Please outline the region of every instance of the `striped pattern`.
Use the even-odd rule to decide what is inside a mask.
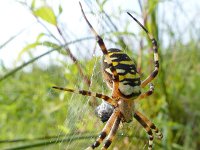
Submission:
[[[157,41],[155,39],[142,24],[128,12],[127,12],[130,17],[131,15],[131,19],[132,17],[143,29],[147,34],[152,43],[153,47],[152,46],[154,53],[154,70],[143,82],[142,80],[141,87],[144,87],[149,83],[157,76],[159,68],[159,63],[158,48]]]
[[[107,50],[110,52],[108,54],[111,59],[113,63],[113,65],[116,70],[119,77],[119,91],[121,96],[127,99],[132,99],[140,95],[140,84],[141,84],[139,75],[136,70],[136,65],[133,60],[131,60],[129,56],[123,52],[121,50],[112,48],[112,49]],[[103,73],[107,74],[111,79],[112,77],[112,73],[110,65],[108,63],[106,58],[104,56],[103,58],[102,66],[103,72]]]
[[[116,106],[116,102],[111,98],[106,95],[101,94],[94,92],[83,90],[77,90],[66,88],[55,86],[51,87],[59,90],[60,90],[74,93],[79,94],[86,96],[90,96],[100,98],[104,100],[113,106]]]
[[[138,111],[137,110],[134,114],[134,118],[142,125],[147,133],[148,133],[149,137],[149,143],[148,150],[152,150],[153,140],[153,135],[152,130],[154,131],[158,139],[162,139],[163,135],[162,134],[154,124],[143,115]]]
[[[102,131],[99,135],[99,136],[96,140],[91,146],[87,148],[87,150],[94,149],[100,145],[108,134],[113,130],[111,130],[116,119],[119,116],[120,112],[118,108],[116,108],[113,113],[104,127]]]
[[[154,139],[152,131],[145,121],[144,121],[142,117],[141,119],[141,116],[137,113],[139,112],[135,112],[134,114],[134,118],[142,125],[149,136],[149,139],[148,150],[152,150],[153,143],[153,139]]]
[[[147,124],[155,133],[158,139],[162,139],[163,135],[162,134],[158,129],[152,122],[139,112],[137,111],[136,110],[137,115],[139,115]]]
[[[117,118],[112,128],[112,129],[109,134],[106,140],[102,149],[100,150],[106,150],[111,144],[115,136],[121,120],[121,117],[117,117]]]
[[[149,126],[155,133],[158,139],[162,139],[163,137],[162,133],[159,131],[159,130],[153,123],[149,122],[150,123]]]
[[[149,83],[150,89],[146,92],[141,94],[137,99],[138,100],[140,100],[149,96],[153,94],[154,90],[154,85],[151,83]]]

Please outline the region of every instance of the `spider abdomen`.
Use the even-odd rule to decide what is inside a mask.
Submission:
[[[115,68],[119,76],[119,87],[118,89],[120,93],[124,98],[131,99],[136,97],[141,94],[140,88],[140,84],[141,84],[139,73],[138,75],[136,68],[136,65],[133,60],[131,60],[129,56],[120,50],[118,49],[109,49],[108,51],[108,55],[109,55],[113,63],[113,67]],[[102,70],[104,78],[107,82],[110,87],[112,88],[112,80],[113,82],[112,75],[111,66],[108,64],[105,58],[106,57],[103,57]]]

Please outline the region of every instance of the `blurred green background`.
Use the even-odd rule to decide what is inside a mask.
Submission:
[[[101,53],[97,44],[93,36],[83,18],[77,1],[73,1],[78,10],[72,9],[68,13],[64,5],[70,6],[71,1],[47,1],[43,0],[23,1],[16,1],[12,0],[12,4],[17,3],[17,6],[26,10],[25,12],[31,16],[34,21],[34,25],[40,26],[40,30],[36,30],[29,26],[0,43],[0,58],[1,62],[0,67],[0,149],[65,149],[69,150],[74,149],[83,149],[90,145],[94,142],[95,138],[102,129],[105,124],[98,118],[94,115],[94,110],[101,102],[101,100],[55,90],[51,88],[54,85],[78,89],[84,89],[106,94],[111,93],[103,81],[100,69]],[[135,60],[142,79],[144,79],[153,69],[153,55],[151,47],[151,43],[144,32],[126,13],[128,11],[141,21],[155,37],[159,42],[160,69],[159,74],[153,82],[155,86],[155,91],[153,95],[143,100],[136,103],[136,109],[141,111],[152,121],[153,121],[162,132],[164,136],[161,141],[155,138],[154,143],[154,149],[159,150],[198,150],[200,146],[200,45],[200,23],[198,17],[199,16],[200,4],[194,0],[189,2],[182,0],[154,0],[150,1],[146,0],[130,1],[123,2],[112,0],[98,0],[96,1],[81,1],[84,9],[88,18],[105,41],[107,47],[116,47],[126,52],[129,56]],[[117,135],[110,148],[116,150],[126,149],[130,150],[147,149],[148,145],[148,136],[138,122],[134,118],[132,123],[121,125]],[[10,55],[14,55],[14,59],[7,60],[7,56],[2,54],[10,44],[12,46]],[[32,41],[26,42],[27,31],[31,35],[33,31],[35,35]],[[21,45],[21,49],[15,49],[15,45],[18,41],[26,41]],[[72,23],[76,15],[80,23],[76,24]],[[5,65],[5,61],[13,61],[10,66]],[[72,26],[76,26],[74,30],[69,29]],[[65,17],[66,14],[71,15],[71,17]],[[79,34],[74,34],[76,29]],[[10,28],[4,28],[5,32]],[[185,10],[185,6],[190,9]],[[26,37],[22,36],[26,32]]]

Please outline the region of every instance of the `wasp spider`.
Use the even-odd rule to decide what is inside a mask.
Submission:
[[[129,16],[137,22],[143,29],[147,34],[151,41],[153,46],[154,56],[154,61],[155,67],[152,73],[143,81],[140,80],[140,77],[136,70],[136,64],[131,60],[129,56],[122,51],[115,48],[107,49],[102,38],[96,32],[86,17],[81,4],[79,2],[83,16],[88,25],[95,36],[98,44],[100,47],[103,53],[102,71],[103,77],[109,87],[111,88],[112,92],[111,96],[109,96],[89,91],[83,90],[77,90],[66,88],[54,86],[53,88],[65,91],[71,92],[88,96],[96,97],[102,99],[109,104],[114,108],[104,121],[108,121],[105,126],[99,136],[93,144],[86,149],[89,150],[97,148],[104,140],[104,145],[103,144],[102,150],[106,149],[110,146],[119,126],[120,122],[131,122],[133,117],[143,126],[149,137],[148,150],[152,150],[153,140],[154,136],[152,130],[155,132],[156,136],[160,139],[162,138],[162,134],[154,124],[150,121],[142,114],[138,111],[134,109],[134,99],[141,99],[148,96],[152,94],[154,89],[153,84],[149,83],[157,76],[159,68],[158,53],[158,48],[156,40],[154,38],[142,24],[135,18],[131,14],[127,12]],[[148,83],[150,86],[149,90],[145,93],[141,93],[141,88],[145,87]]]

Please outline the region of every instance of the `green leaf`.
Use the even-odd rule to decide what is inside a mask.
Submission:
[[[22,49],[18,55],[17,60],[16,58],[16,62],[20,60],[22,55],[24,55],[22,54],[30,50],[31,49],[35,48],[40,45],[38,42],[34,42],[36,43],[32,43],[27,45]]]
[[[32,11],[35,7],[35,0],[32,0],[31,7]]]
[[[63,11],[62,6],[60,4],[59,7],[59,16]]]
[[[44,46],[56,49],[61,49],[62,47],[54,43],[48,41],[40,42],[39,43],[39,39],[37,39],[36,42],[26,45],[20,52],[16,60],[16,62],[20,60],[20,59],[23,54],[23,53],[27,52],[32,49],[36,48],[38,46]],[[37,37],[39,38],[44,34],[41,34]]]
[[[36,41],[37,42],[39,42],[42,37],[45,36],[45,33],[41,33],[37,36]]]
[[[23,53],[27,52],[31,49],[36,48],[36,47],[41,45],[40,39],[46,34],[44,33],[40,33],[37,37],[35,42],[27,45],[22,49],[18,55],[17,60],[16,58],[16,62],[20,60],[22,55],[23,55]]]
[[[33,11],[33,14],[38,17],[39,17],[44,20],[51,24],[56,26],[57,24],[56,16],[55,15],[52,9],[53,8],[51,8],[47,6],[43,6],[39,8],[38,9]]]
[[[45,41],[41,43],[41,45],[52,48],[57,49],[61,49],[62,47],[63,46],[58,46],[60,45],[47,41]]]

